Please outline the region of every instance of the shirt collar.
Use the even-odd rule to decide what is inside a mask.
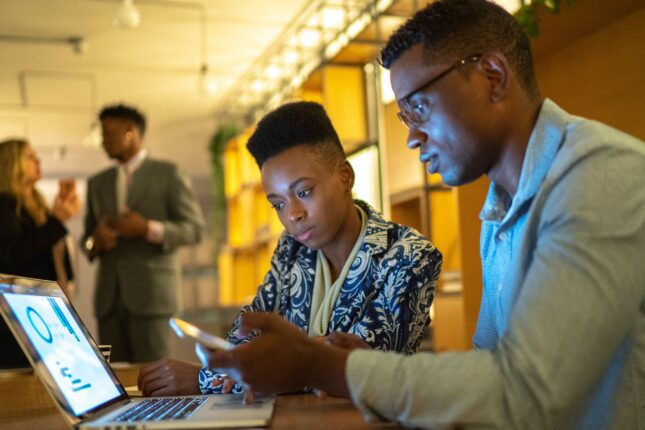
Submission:
[[[129,175],[133,173],[140,167],[147,155],[147,151],[145,149],[141,149],[135,156],[125,163],[121,163],[120,165],[125,171]]]
[[[480,215],[481,220],[494,220],[501,221],[507,214],[512,207],[518,208],[526,201],[534,197],[543,182],[564,139],[565,127],[568,117],[567,113],[549,99],[545,99],[542,105],[535,125],[528,142],[516,193],[513,198],[500,186],[492,182],[487,197]]]

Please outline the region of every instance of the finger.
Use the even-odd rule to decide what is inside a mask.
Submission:
[[[167,373],[160,369],[154,372],[144,375],[141,379],[139,388],[143,391],[147,387],[148,390],[150,390],[151,384],[155,383],[156,381],[163,380],[163,378],[167,377]]]
[[[340,333],[336,332],[332,332],[328,337],[329,344],[334,345],[332,346],[344,347],[346,344],[344,337]]]
[[[249,389],[247,389],[244,394],[243,401],[244,404],[253,404],[255,396],[253,391]]]
[[[166,386],[161,387],[161,388],[151,391],[149,395],[151,397],[157,397],[168,396],[177,395],[176,390],[172,387]]]
[[[164,378],[161,378],[151,382],[145,386],[147,394],[148,392],[150,396],[155,395],[161,395],[160,392],[164,392],[168,393],[171,388],[173,388],[170,383],[170,381]]]
[[[234,385],[235,385],[235,381],[230,378],[225,378],[222,385],[222,392],[223,394],[227,394],[231,392]]]
[[[276,317],[282,320],[282,318],[273,313],[261,312],[247,312],[242,315],[242,323],[241,327],[242,331],[247,335],[249,331],[256,330],[262,330],[260,331],[271,330],[275,326],[276,322]]]
[[[225,369],[235,368],[236,361],[234,354],[235,354],[234,350],[226,351],[221,350],[217,351],[210,350],[206,348],[202,348],[203,357],[208,363],[209,368],[221,371],[228,373]]]
[[[218,376],[211,381],[211,387],[215,388],[223,384],[224,383],[224,379]]]
[[[329,343],[329,336],[315,336],[310,339],[321,344]]]
[[[139,389],[141,389],[141,384],[144,379],[150,375],[155,373],[165,364],[165,360],[158,360],[158,361],[145,365],[140,369],[137,380],[137,384]]]

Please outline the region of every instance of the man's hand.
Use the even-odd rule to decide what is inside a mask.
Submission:
[[[162,359],[142,367],[139,373],[137,384],[139,388],[144,396],[165,396],[188,395],[200,394],[198,379],[200,367],[192,364],[172,359]]]
[[[356,335],[342,332],[333,332],[327,336],[318,336],[310,338],[313,341],[317,343],[330,346],[334,346],[351,351],[355,349],[372,349],[363,339]],[[318,398],[326,398],[328,394],[326,391],[314,387],[313,392]]]
[[[228,374],[238,375],[251,391],[271,393],[294,391],[308,386],[323,389],[334,395],[348,396],[344,374],[345,361],[349,352],[308,339],[301,330],[275,313],[245,313],[242,317],[242,332],[246,334],[257,329],[261,333],[250,342],[227,351],[205,351],[210,367]]]
[[[93,245],[93,253],[99,254],[105,251],[109,251],[117,247],[117,242],[118,234],[114,226],[114,221],[110,218],[105,218],[98,224],[93,233],[94,242]]]
[[[148,229],[148,222],[142,215],[135,211],[129,211],[115,219],[115,228],[119,235],[120,236],[130,239],[142,237],[146,236]]]
[[[364,340],[360,337],[354,334],[339,332],[332,332],[327,338],[327,343],[333,346],[349,350],[360,349],[371,349],[370,345]]]

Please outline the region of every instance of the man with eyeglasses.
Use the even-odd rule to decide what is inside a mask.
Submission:
[[[409,129],[407,147],[419,150],[421,162],[428,163],[428,171],[440,173],[445,184],[460,186],[487,174],[492,182],[483,210],[481,240],[484,287],[473,351],[408,356],[315,344],[275,315],[247,314],[243,324],[246,329],[262,332],[251,344],[231,351],[210,352],[210,366],[234,370],[256,391],[282,392],[308,386],[351,398],[366,415],[399,421],[407,426],[428,428],[583,429],[645,429],[645,144],[603,124],[570,115],[538,92],[528,39],[512,16],[496,5],[483,0],[445,0],[432,3],[397,30],[381,53],[383,65],[391,70],[391,83],[401,111],[399,117]],[[352,340],[338,334],[334,343],[343,346]]]

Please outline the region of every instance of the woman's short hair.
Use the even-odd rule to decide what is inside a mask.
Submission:
[[[345,154],[339,138],[323,106],[314,102],[300,101],[285,104],[264,116],[259,122],[255,130],[249,139],[246,146],[260,168],[266,160],[286,150],[299,145],[307,145],[325,161],[345,160]]]

